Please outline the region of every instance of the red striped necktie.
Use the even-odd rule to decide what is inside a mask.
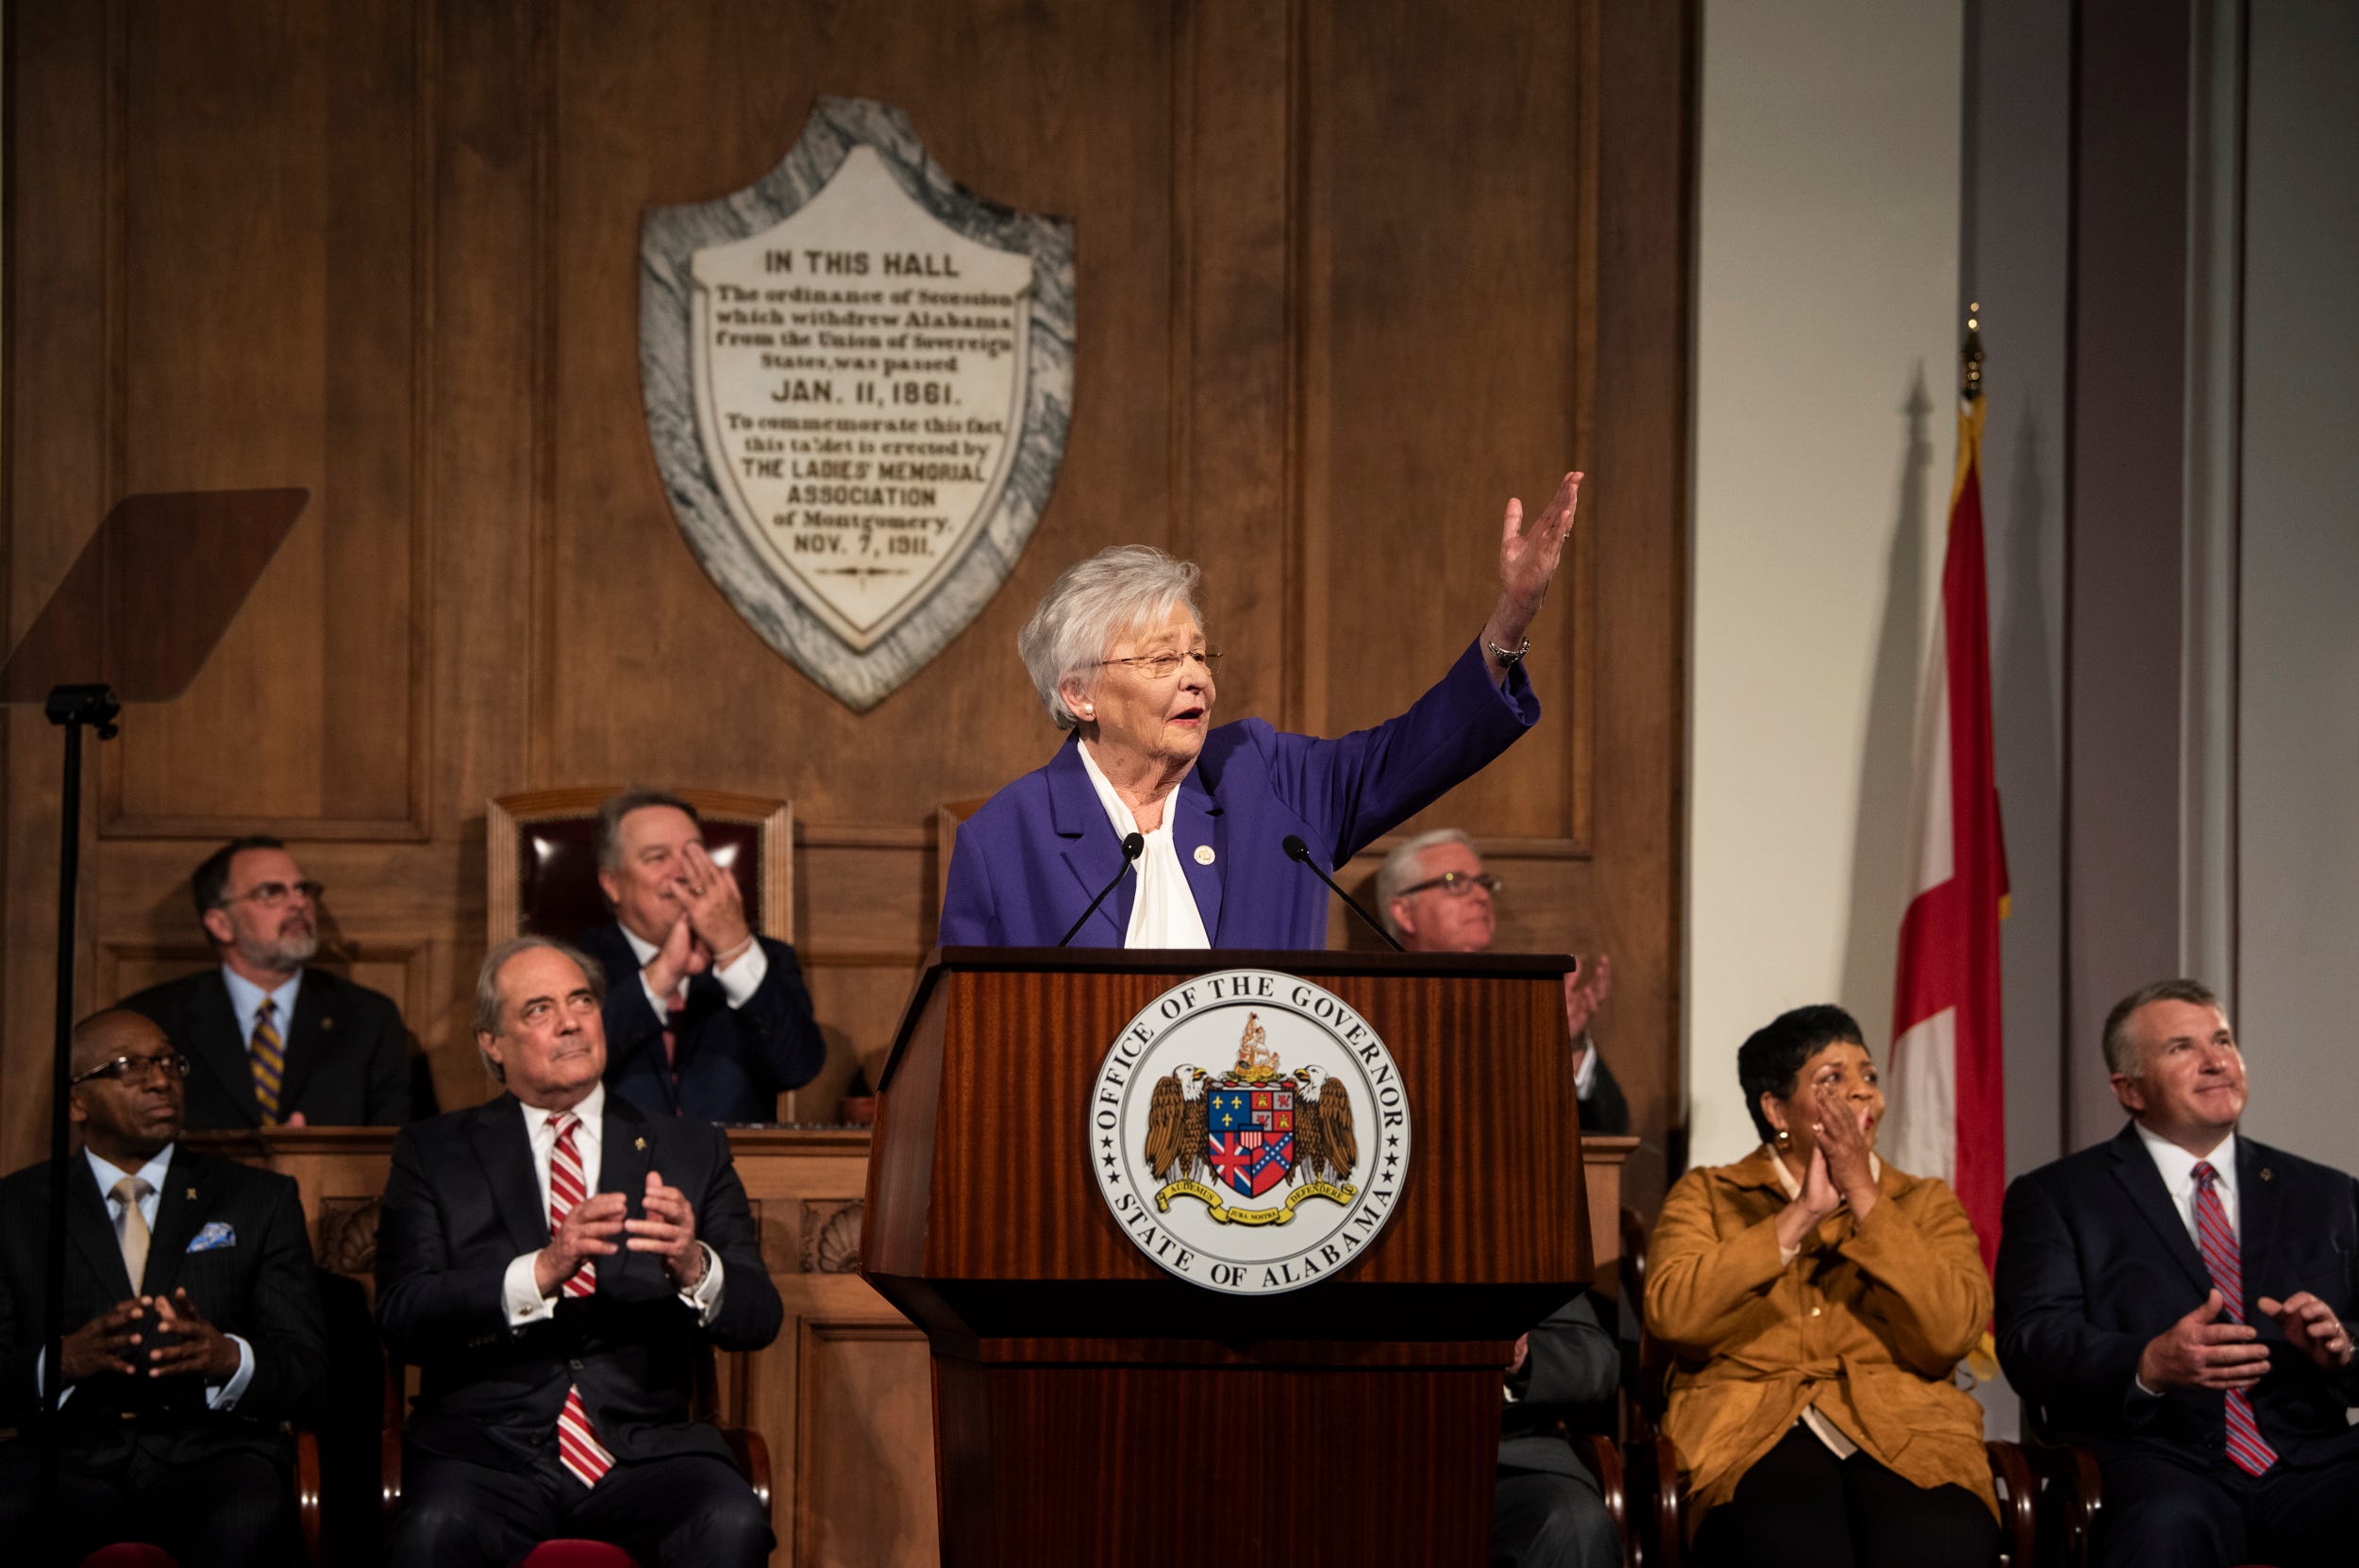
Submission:
[[[2197,1185],[2195,1207],[2199,1245],[2215,1285],[2226,1303],[2225,1315],[2238,1323],[2245,1322],[2238,1242],[2217,1190],[2217,1171],[2207,1161],[2199,1161],[2192,1170]],[[2225,1395],[2226,1444],[2229,1459],[2249,1475],[2261,1476],[2279,1458],[2261,1437],[2249,1397],[2243,1391],[2230,1390]]]
[[[565,1468],[586,1487],[593,1487],[613,1466],[613,1455],[597,1441],[577,1384],[571,1386],[558,1422],[560,1458]],[[549,1225],[553,1237],[571,1209],[589,1195],[575,1136],[580,1119],[569,1112],[553,1113],[548,1120],[556,1134],[549,1169]],[[595,1261],[587,1259],[560,1286],[560,1295],[571,1299],[594,1294]]]

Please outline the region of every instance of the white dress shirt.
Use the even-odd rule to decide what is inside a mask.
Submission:
[[[274,1022],[284,1050],[302,978],[301,969],[280,986],[268,993],[224,963],[222,972],[239,1026],[241,1042],[250,1053],[256,1017],[265,994],[275,1002]]]
[[[146,1184],[146,1191],[139,1201],[139,1209],[152,1238],[174,1145],[168,1144],[136,1172],[122,1170],[85,1147],[84,1154],[110,1217],[120,1233],[124,1206],[111,1191],[124,1176],[132,1176]],[[252,1345],[240,1335],[224,1334],[239,1350],[239,1366],[226,1381],[206,1383],[208,1408],[215,1410],[232,1410],[252,1380],[256,1363]],[[37,1358],[36,1395],[45,1394],[45,1370]],[[73,1396],[73,1387],[60,1391],[59,1402],[60,1409]],[[142,1282],[133,1281],[135,1292]],[[128,1354],[136,1360],[136,1348]]]
[[[733,1009],[742,1007],[759,988],[767,974],[767,955],[758,938],[749,942],[745,952],[727,967],[711,970],[722,987],[728,1006]],[[676,998],[684,1000],[691,977],[683,975],[672,997],[659,996],[645,978],[644,971],[659,950],[656,944],[645,942],[627,926],[617,922],[640,969],[640,984],[659,1020],[667,1017],[669,1003]]]
[[[1179,804],[1177,789],[1165,800],[1162,824],[1152,832],[1143,833],[1146,847],[1136,866],[1139,879],[1124,945],[1128,948],[1210,949],[1209,936],[1177,850],[1174,828]],[[1085,769],[1118,839],[1139,830],[1135,815],[1120,797],[1096,762],[1088,742],[1078,744]]]
[[[514,1328],[553,1317],[564,1281],[545,1296],[540,1291],[536,1276],[537,1250],[514,1258],[503,1276],[503,1300],[507,1322]],[[569,1112],[580,1119],[575,1130],[575,1145],[586,1193],[595,1196],[602,1169],[602,1125],[604,1088],[601,1082]],[[557,1136],[554,1113],[519,1103],[529,1141],[544,1215],[549,1208],[550,1168]],[[722,1263],[715,1251],[700,1241],[707,1265],[696,1285],[679,1293],[680,1299],[698,1313],[700,1322],[709,1326],[717,1313],[722,1294]],[[623,1249],[628,1237],[619,1234],[612,1240]],[[611,1261],[623,1256],[620,1251],[596,1262]]]
[[[2195,1206],[2198,1189],[2193,1168],[2200,1161],[2211,1163],[2216,1173],[2215,1189],[2233,1234],[2241,1235],[2240,1209],[2236,1185],[2236,1136],[2232,1130],[2210,1154],[2199,1157],[2150,1130],[2143,1123],[2133,1123],[2139,1139],[2152,1159],[2183,1226],[2200,1249]]]

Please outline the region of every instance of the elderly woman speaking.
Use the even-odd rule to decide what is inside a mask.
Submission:
[[[1213,727],[1215,653],[1209,649],[1196,599],[1197,568],[1146,546],[1113,546],[1063,572],[1019,635],[1019,649],[1041,701],[1059,726],[1076,732],[1048,763],[1002,789],[958,832],[939,933],[943,945],[1052,945],[1071,931],[1075,944],[1104,947],[1305,949],[1324,946],[1328,892],[1308,868],[1289,863],[1285,841],[1298,836],[1318,866],[1330,869],[1491,761],[1537,719],[1539,707],[1521,666],[1530,627],[1557,567],[1574,515],[1581,475],[1569,473],[1529,532],[1519,501],[1508,501],[1499,554],[1500,594],[1484,628],[1442,680],[1395,720],[1333,741],[1284,733],[1255,718]],[[1134,867],[1126,865],[1127,840],[1141,837]]]

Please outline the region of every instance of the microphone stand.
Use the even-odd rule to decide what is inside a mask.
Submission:
[[[1100,891],[1056,945],[1060,949],[1068,944],[1103,902],[1120,883],[1144,849],[1144,836],[1134,830],[1122,841],[1123,861],[1114,877]]]
[[[1406,951],[1396,938],[1313,859],[1306,842],[1297,835],[1288,835],[1282,842],[1282,848],[1288,857],[1311,870],[1356,915],[1388,943],[1395,952]]]

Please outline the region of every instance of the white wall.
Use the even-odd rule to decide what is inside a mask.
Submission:
[[[2254,1087],[2247,1124],[2256,1137],[2347,1170],[2359,1170],[2359,1072],[2354,1072],[2350,977],[2359,971],[2359,509],[2354,508],[2348,455],[2359,363],[2359,300],[2353,300],[2351,258],[2359,253],[2359,8],[2313,0],[2257,0],[2250,13],[2246,212],[2238,746],[2239,971],[2233,1001]]]
[[[1956,0],[1794,0],[1779,5],[1705,0],[1701,26],[1687,978],[1690,1164],[1726,1162],[1756,1143],[1734,1081],[1734,1051],[1747,1033],[1789,1006],[1836,999],[1855,1011],[1880,1057],[1889,1041],[1898,924],[1906,893],[1914,706],[1938,580],[1954,447],[1963,21]]]

